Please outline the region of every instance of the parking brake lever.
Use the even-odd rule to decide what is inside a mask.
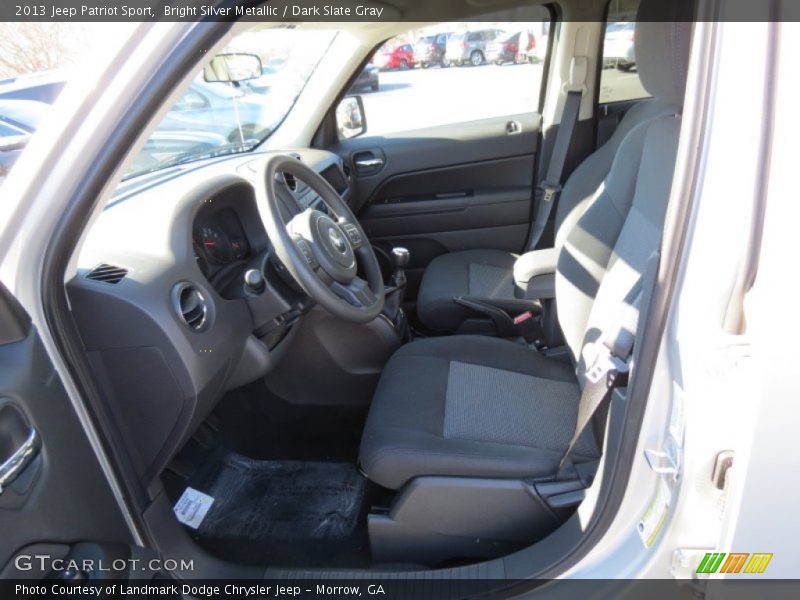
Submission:
[[[459,304],[484,315],[492,321],[500,337],[513,338],[523,337],[529,343],[539,345],[543,337],[543,331],[538,321],[530,311],[526,311],[513,319],[505,310],[484,301],[472,298],[458,297],[453,300]]]

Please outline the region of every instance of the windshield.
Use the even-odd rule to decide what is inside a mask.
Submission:
[[[0,100],[0,118],[10,121],[31,131],[36,129],[41,119],[48,109],[48,105],[40,102],[29,100]]]
[[[336,30],[317,30],[261,28],[245,32],[233,39],[221,53],[246,53],[258,55],[262,65],[261,75],[256,78],[238,82],[207,82],[200,72],[183,91],[149,138],[127,174],[126,178],[176,165],[216,156],[250,151],[266,139],[280,124],[288,113],[335,37]]]

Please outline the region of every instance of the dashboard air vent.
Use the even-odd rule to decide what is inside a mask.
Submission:
[[[200,291],[192,284],[187,283],[181,285],[177,291],[177,308],[181,319],[187,326],[196,331],[201,331],[205,326],[207,322],[208,312],[208,306],[206,300]]]
[[[117,284],[127,275],[128,271],[127,269],[107,264],[101,264],[96,267],[86,274],[86,278],[110,284]]]

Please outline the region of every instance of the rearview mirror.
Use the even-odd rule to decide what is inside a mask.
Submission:
[[[364,114],[364,108],[361,96],[348,96],[342,99],[336,109],[336,115],[337,127],[340,139],[349,139],[362,134],[366,131],[366,124]]]
[[[238,82],[257,78],[262,75],[262,66],[260,58],[257,55],[236,53],[234,54],[220,54],[215,56],[204,68],[203,73],[205,81],[210,82]]]

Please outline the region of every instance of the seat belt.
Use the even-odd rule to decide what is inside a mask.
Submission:
[[[564,168],[573,136],[574,130],[578,119],[583,93],[582,89],[567,92],[566,98],[559,127],[554,144],[545,180],[538,186],[542,193],[538,205],[528,247],[529,251],[535,249],[542,237],[554,205],[561,191]]]
[[[636,282],[627,295],[627,306],[623,313],[623,318],[596,343],[598,351],[593,363],[585,371],[586,382],[579,402],[576,428],[559,464],[556,480],[564,479],[566,475],[575,475],[577,472],[571,461],[571,454],[584,431],[601,406],[609,400],[615,388],[627,386],[630,363],[641,311],[642,299],[646,290],[651,290],[655,281],[660,254],[656,251],[649,257],[645,272]]]

